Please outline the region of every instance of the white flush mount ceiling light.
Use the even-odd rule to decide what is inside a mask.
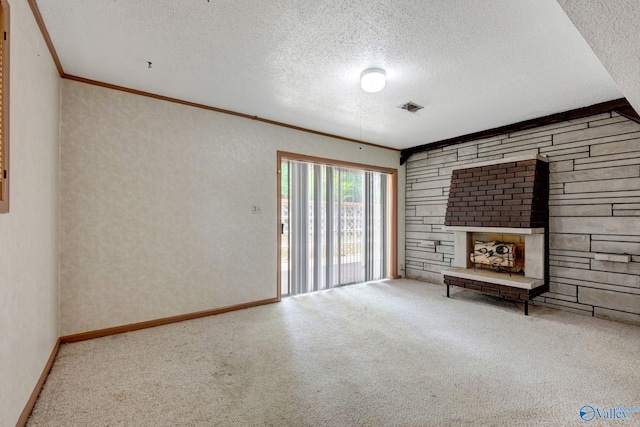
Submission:
[[[382,69],[376,68],[372,68],[366,70],[361,73],[361,86],[364,91],[370,93],[375,93],[381,91],[385,87],[386,81],[386,72]]]

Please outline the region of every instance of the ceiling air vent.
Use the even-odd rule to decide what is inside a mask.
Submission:
[[[397,107],[412,113],[415,113],[420,110],[424,108],[424,107],[412,102],[408,102]]]

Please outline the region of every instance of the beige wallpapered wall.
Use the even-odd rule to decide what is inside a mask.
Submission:
[[[58,252],[57,247],[58,207],[59,105],[60,79],[27,1],[11,1],[10,12],[10,156],[10,213],[0,214],[0,426],[14,426],[35,386],[58,337]]]
[[[399,153],[310,134],[240,118],[71,81],[63,81],[62,94],[61,205],[61,335],[65,335],[267,299],[276,297],[277,234],[276,191],[277,150],[399,168]],[[399,190],[404,188],[404,170],[399,173]],[[261,214],[251,214],[253,204],[261,206]],[[405,236],[402,226],[398,235]],[[403,207],[398,218],[404,218]]]

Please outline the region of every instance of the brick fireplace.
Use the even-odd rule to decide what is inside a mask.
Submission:
[[[467,165],[453,169],[445,219],[444,231],[454,232],[454,252],[453,267],[442,271],[449,297],[449,286],[456,286],[525,302],[525,314],[528,314],[528,301],[548,290],[548,225],[549,169],[547,157],[536,155],[494,160]],[[518,273],[499,271],[489,268],[479,268],[471,262],[470,255],[474,249],[474,243],[478,236],[501,242],[515,242],[519,252],[524,254],[519,262],[522,272]]]

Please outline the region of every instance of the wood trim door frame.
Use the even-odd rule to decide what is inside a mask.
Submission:
[[[3,44],[2,65],[2,70],[0,78],[2,79],[2,96],[0,100],[2,103],[1,129],[0,129],[2,141],[2,156],[3,160],[0,165],[0,173],[3,177],[0,181],[0,213],[10,213],[10,182],[11,178],[10,165],[10,65],[11,49],[10,6],[8,0],[0,0],[0,8],[2,8],[2,27],[4,34],[0,34],[1,40]]]
[[[366,171],[389,174],[390,180],[391,195],[390,202],[390,246],[389,250],[390,266],[390,278],[395,279],[400,278],[398,271],[398,169],[332,159],[306,155],[282,151],[277,151],[277,205],[277,220],[276,224],[277,236],[277,299],[281,300],[282,295],[281,290],[281,246],[282,242],[281,223],[281,184],[282,180],[281,175],[281,165],[283,160],[288,160],[319,164],[345,168],[359,169]]]

